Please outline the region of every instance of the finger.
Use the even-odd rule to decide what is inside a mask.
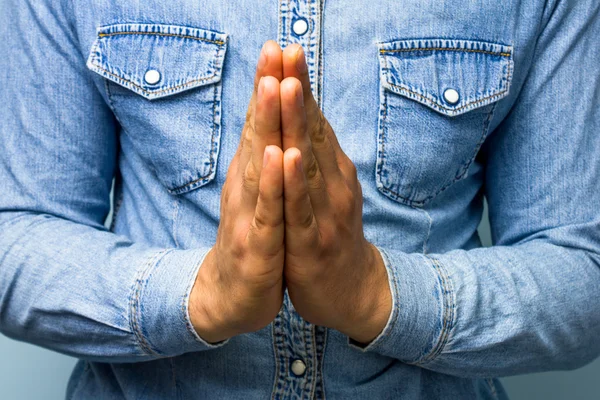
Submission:
[[[344,155],[333,130],[323,115],[311,91],[310,80],[304,52],[300,45],[294,44],[285,48],[283,52],[283,65],[284,79],[291,77],[299,80],[301,84],[304,100],[309,135],[313,145],[314,153],[321,167],[326,179],[338,168],[338,162]]]
[[[283,71],[283,75],[284,79],[290,77],[296,78],[301,82],[307,111],[307,116],[310,118],[316,116],[320,111],[319,107],[312,94],[309,74],[303,49],[301,45],[297,44],[293,44],[286,47],[283,51],[282,57]]]
[[[280,81],[283,75],[282,58],[282,50],[275,41],[269,40],[263,46],[261,50],[254,79],[254,87],[246,115],[246,119],[240,140],[240,145],[238,150],[241,152],[240,165],[243,169],[250,158],[252,146],[251,145],[254,129],[254,121],[255,109],[259,83],[262,77],[271,76]]]
[[[279,89],[279,82],[273,77],[262,77],[259,85],[255,110],[254,133],[252,140],[249,146],[251,148],[250,159],[247,163],[242,174],[242,197],[244,205],[248,209],[254,210],[258,194],[259,180],[261,172],[264,151],[266,146],[271,145],[275,145],[281,148],[281,132],[280,121],[281,115]],[[240,162],[243,157],[240,154]]]
[[[248,235],[249,245],[263,255],[265,259],[275,256],[283,250],[284,230],[283,182],[283,152],[278,146],[267,146],[264,151],[262,172],[260,177],[259,188],[259,192],[254,217]]]
[[[309,248],[314,248],[318,243],[318,227],[316,218],[314,214],[308,191],[308,187],[306,177],[304,173],[302,157],[300,151],[294,147],[286,150],[283,156],[284,190],[285,245],[286,251],[294,255],[302,254],[302,251]]]
[[[269,76],[265,76],[260,81],[258,91],[255,111],[254,134],[252,141],[251,161],[256,172],[259,176],[262,168],[263,156],[265,148],[269,145],[282,146],[281,135],[281,118],[280,95],[280,83],[276,78]]]
[[[281,123],[283,147],[286,150],[292,148],[297,148],[302,154],[303,167],[307,177],[309,194],[316,212],[319,214],[321,206],[327,203],[327,195],[323,172],[317,159],[315,158],[310,138],[307,129],[307,122],[304,105],[302,90],[300,82],[295,78],[285,78],[281,83],[280,89],[281,103]],[[339,171],[330,173],[339,175]]]

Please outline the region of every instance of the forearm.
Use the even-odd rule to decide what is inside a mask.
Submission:
[[[556,369],[566,369],[578,367],[594,359],[600,352],[597,335],[600,330],[600,257],[588,248],[573,248],[570,243],[539,238],[519,245],[462,251],[455,251],[438,255],[409,255],[393,250],[383,250],[391,281],[394,305],[389,321],[383,331],[366,349],[435,371],[463,377],[494,377]]]
[[[80,358],[105,362],[136,362],[211,348],[199,339],[188,322],[187,299],[198,268],[207,249],[187,250],[160,249],[132,243],[126,239],[109,232],[49,215],[24,212],[2,212],[0,218],[0,330],[6,335]]]

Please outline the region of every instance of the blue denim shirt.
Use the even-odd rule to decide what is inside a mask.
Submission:
[[[0,23],[0,330],[6,335],[80,358],[67,389],[69,399],[183,399],[400,398],[494,399],[507,397],[496,377],[544,370],[576,368],[600,354],[600,44],[600,2],[593,0],[425,1],[419,0],[343,1],[320,0],[162,1],[97,0],[93,2],[1,0]],[[188,297],[196,274],[217,233],[221,189],[242,129],[260,47],[269,38],[283,46],[300,42],[307,54],[313,92],[345,151],[356,165],[364,196],[364,236],[379,248],[386,263],[393,299],[392,313],[382,333],[364,348],[356,345],[339,332],[303,321],[287,297],[277,318],[264,329],[209,345],[193,331],[188,314]],[[488,200],[494,247],[482,248],[476,229],[482,216],[484,196]],[[104,228],[115,177],[115,217],[110,229]],[[300,359],[306,370],[296,375],[290,366]]]

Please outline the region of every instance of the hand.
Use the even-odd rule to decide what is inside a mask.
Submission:
[[[282,53],[280,47],[272,40],[263,46],[256,73],[253,93],[247,113],[239,147],[229,167],[221,198],[221,214],[216,243],[208,254],[199,270],[190,298],[190,318],[195,329],[204,340],[214,343],[236,335],[261,329],[272,321],[281,308],[283,297],[284,232],[283,209],[283,154],[281,148],[280,109],[280,81],[282,77]]]
[[[378,250],[364,238],[362,220],[362,193],[355,166],[342,150],[331,127],[321,112],[311,93],[305,58],[301,46],[292,44],[283,51],[283,71],[285,79],[281,83],[281,120],[283,135],[285,242],[285,262],[284,273],[290,298],[297,312],[309,322],[336,329],[359,342],[365,343],[371,341],[383,330],[391,311],[391,296],[386,269]]]

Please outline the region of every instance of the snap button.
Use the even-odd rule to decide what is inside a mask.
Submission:
[[[147,84],[153,85],[159,82],[161,77],[160,72],[156,70],[152,69],[150,69],[145,73],[144,78]]]
[[[454,104],[458,103],[459,99],[459,93],[454,89],[446,89],[443,94],[444,96],[445,101],[450,104]]]
[[[305,373],[306,369],[306,367],[305,363],[301,360],[296,360],[292,362],[291,369],[295,376],[301,376]]]
[[[301,36],[305,34],[308,30],[308,23],[306,19],[302,18],[295,20],[292,27],[293,30],[296,35]]]

